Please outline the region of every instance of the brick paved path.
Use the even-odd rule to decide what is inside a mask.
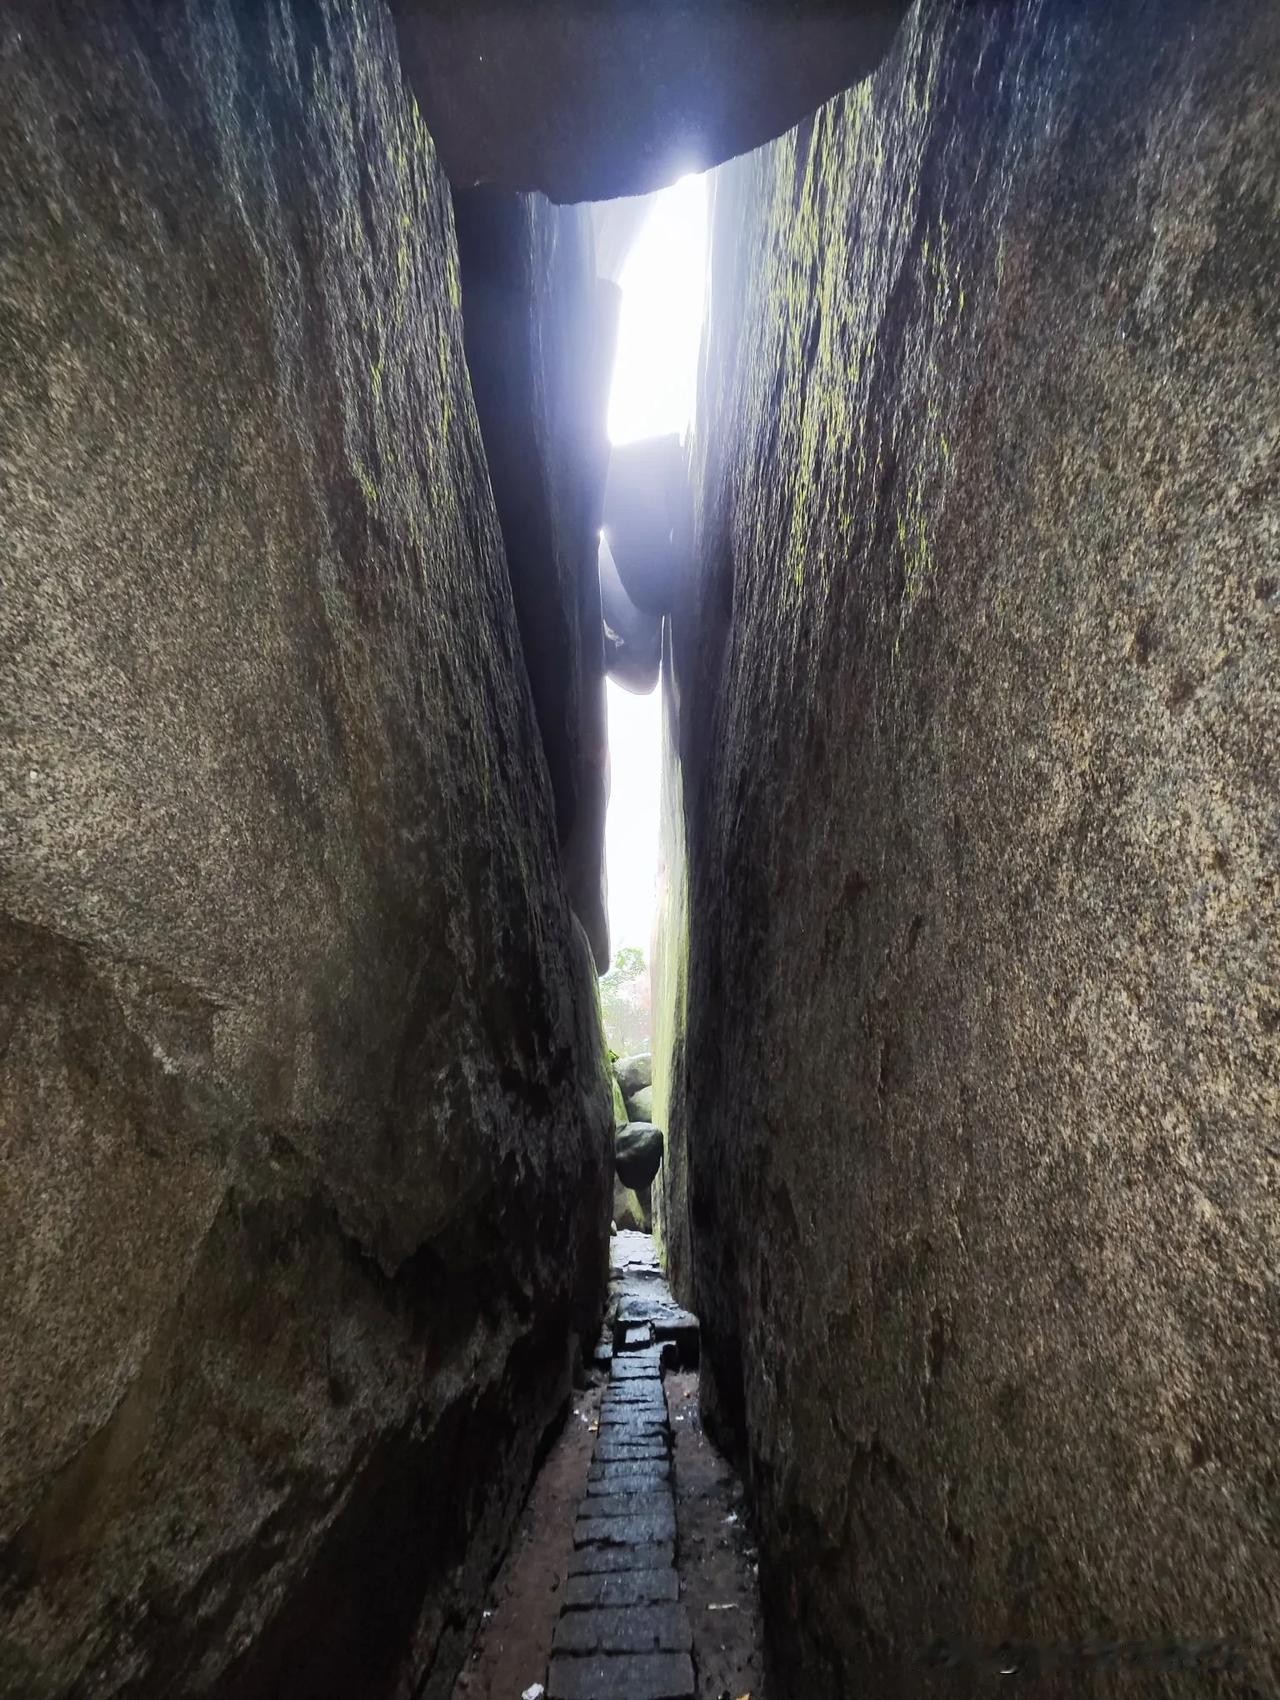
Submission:
[[[613,1329],[596,1354],[610,1363],[610,1384],[605,1394],[586,1494],[579,1507],[564,1605],[555,1632],[547,1689],[548,1700],[690,1700],[695,1691],[691,1628],[679,1591],[670,1432],[662,1378],[667,1365],[697,1363],[697,1320],[675,1304],[663,1279],[649,1235],[622,1233],[613,1236]]]

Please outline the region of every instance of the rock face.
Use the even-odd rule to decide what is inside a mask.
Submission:
[[[638,1190],[627,1187],[615,1175],[613,1202],[613,1223],[618,1230],[649,1233],[651,1225],[651,1188],[645,1185]]]
[[[870,84],[715,181],[712,307],[701,418],[699,581],[674,623],[680,759],[665,855],[673,898],[654,984],[666,999],[655,1111],[670,1133],[656,1204],[680,1293],[701,1316],[719,1420],[748,1453],[779,1696],[974,1694],[973,1673],[927,1678],[914,1663],[929,1640],[1223,1632],[1268,1640],[1280,1614],[1274,1391],[1280,1383],[1280,890],[1276,887],[1280,610],[1276,549],[1280,384],[1280,13],[1275,6],[989,4],[921,4]],[[1225,1679],[1191,1673],[1153,1678],[1167,1696],[1226,1695]],[[1053,1693],[1137,1694],[1126,1677],[1094,1668]]]
[[[538,722],[552,783],[559,840],[572,902],[603,973],[610,963],[604,866],[604,830],[608,791],[608,756],[603,683],[605,666],[597,560],[607,465],[606,407],[620,296],[615,284],[596,282],[591,216],[586,208],[556,208],[541,197],[478,189],[454,194],[468,363]]]
[[[393,0],[405,67],[454,183],[543,191],[559,202],[626,196],[664,186],[689,170],[704,169],[778,135],[835,93],[854,84],[879,62],[905,9],[905,0],[826,0],[770,6],[690,6],[686,0],[652,0],[643,6],[613,0],[587,7],[574,0],[540,0],[536,6],[477,6],[473,0]]]
[[[629,1118],[624,1097],[615,1075],[611,1075],[611,1087],[615,1132],[626,1126]]]
[[[603,1296],[612,1163],[609,1104],[586,940],[573,926],[557,855],[555,815],[467,378],[448,190],[400,73],[389,20],[375,2],[87,7],[10,3],[0,25],[0,830],[5,849],[0,949],[0,1694],[15,1699],[445,1695],[545,1430],[567,1391],[572,1333],[595,1335]]]

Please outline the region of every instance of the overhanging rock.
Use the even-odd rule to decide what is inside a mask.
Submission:
[[[831,97],[869,74],[879,63],[906,8],[904,0],[854,0],[782,4],[690,5],[679,0],[620,0],[588,6],[577,0],[544,0],[528,5],[476,5],[473,0],[392,0],[404,65],[453,183],[542,191],[557,201],[597,200],[655,190],[688,171],[705,169],[777,136]]]

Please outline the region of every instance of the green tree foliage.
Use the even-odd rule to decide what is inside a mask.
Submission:
[[[624,946],[618,951],[612,967],[600,980],[600,992],[606,1037],[611,1048],[620,1055],[632,1054],[651,1048],[651,1001],[649,972],[643,951],[633,946]]]

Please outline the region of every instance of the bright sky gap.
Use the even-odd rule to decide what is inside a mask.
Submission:
[[[687,434],[693,422],[704,299],[706,247],[706,179],[689,175],[658,195],[626,261],[619,280],[622,294],[617,352],[609,400],[608,426],[611,441],[617,443],[673,432]],[[612,783],[606,830],[606,855],[612,952],[630,944],[649,954],[657,875],[660,768],[660,691],[640,698],[609,682],[607,691]]]

